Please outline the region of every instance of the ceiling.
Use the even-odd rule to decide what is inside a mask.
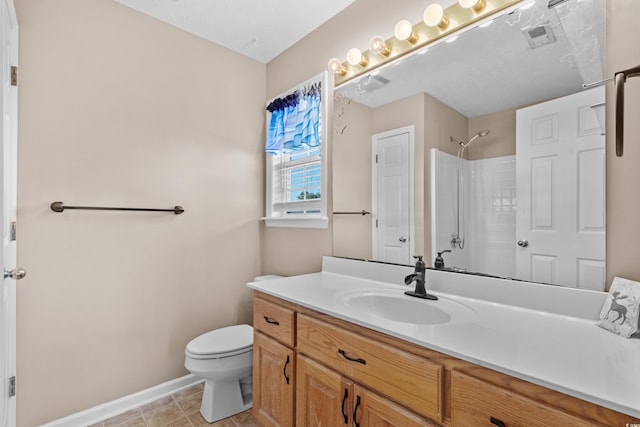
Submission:
[[[203,38],[261,62],[267,63],[355,1],[356,0],[115,0],[117,2]]]
[[[498,17],[490,26],[465,31],[452,43],[442,43],[384,66],[365,77],[341,86],[339,90],[348,97],[373,108],[421,92],[427,93],[468,117],[473,117],[520,106],[529,105],[579,91],[582,84],[604,79],[605,0],[568,0],[551,9],[547,7],[548,0],[535,0],[534,6]],[[355,1],[347,0],[114,0],[122,4],[261,62],[267,63]],[[533,49],[524,35],[542,25],[547,25],[546,30],[554,34],[555,42]],[[388,79],[389,84],[381,85],[376,78]],[[445,5],[456,0],[442,0]]]
[[[422,92],[427,93],[469,118],[535,103],[574,93],[582,89],[582,84],[604,80],[605,0],[569,0],[549,10],[547,0],[537,0],[532,7],[499,17],[487,28],[478,27],[463,33],[452,43],[442,43],[384,67],[360,79],[340,86],[338,90],[347,97],[372,108]],[[526,30],[533,30],[547,23],[546,31],[554,33],[555,42],[533,49],[525,36]],[[380,84],[380,78],[388,80],[387,84]]]

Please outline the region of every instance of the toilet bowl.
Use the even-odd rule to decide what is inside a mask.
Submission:
[[[253,400],[252,387],[253,345],[253,327],[244,324],[222,328],[208,332],[195,338],[188,343],[185,350],[185,367],[196,376],[205,380],[204,389],[200,412],[206,421],[210,423],[236,414],[252,407]],[[281,276],[261,276],[254,279],[255,281],[270,280]]]
[[[234,415],[252,407],[252,390],[253,340],[253,328],[248,325],[236,325],[215,330],[204,334],[189,342],[185,351],[185,367],[196,376],[205,380],[204,389],[200,412],[209,423]]]

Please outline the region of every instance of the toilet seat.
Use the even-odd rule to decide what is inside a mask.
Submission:
[[[213,359],[229,357],[249,352],[253,350],[253,328],[248,325],[236,325],[208,332],[193,339],[187,344],[185,352],[186,356],[193,359]]]

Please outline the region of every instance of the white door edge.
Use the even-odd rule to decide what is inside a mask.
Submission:
[[[16,220],[17,162],[17,92],[7,84],[9,77],[4,76],[10,74],[10,66],[18,66],[18,23],[15,9],[14,0],[5,0],[2,5],[3,15],[3,25],[8,22],[8,28],[3,28],[2,38],[3,72],[3,83],[10,89],[6,91],[3,85],[3,104],[2,146],[3,154],[2,159],[3,189],[2,200],[0,204],[3,235],[3,268],[10,270],[16,268],[16,242],[7,237],[5,233],[10,233],[9,223]],[[9,396],[9,378],[16,376],[16,281],[12,279],[3,279],[3,289],[6,300],[3,304],[3,309],[7,311],[2,316],[2,347],[4,366],[0,367],[2,371],[3,382],[0,386],[4,388],[1,395],[4,400],[1,421],[2,427],[12,427],[16,425],[16,396]],[[5,35],[10,39],[5,41]],[[5,58],[9,63],[4,63]]]

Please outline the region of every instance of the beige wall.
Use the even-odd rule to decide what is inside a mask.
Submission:
[[[615,133],[614,129],[615,91],[613,84],[608,84],[606,97],[607,107],[607,186],[606,190],[607,198],[607,283],[610,284],[614,275],[640,281],[640,266],[636,241],[640,235],[640,192],[637,188],[637,184],[640,180],[640,121],[636,119],[640,116],[640,78],[630,78],[625,86],[625,102],[624,157],[618,158],[615,154]],[[607,53],[606,76],[613,76],[615,72],[636,66],[640,63],[640,46],[637,42],[640,38],[640,9],[637,0],[608,0],[607,5]]]
[[[244,284],[260,271],[260,220],[263,209],[263,155],[260,147],[264,132],[265,66],[124,7],[111,0],[20,0],[17,4],[20,32],[18,260],[29,272],[18,288],[17,327],[18,426],[38,425],[186,374],[183,363],[185,345],[190,339],[210,329],[251,320],[251,295]],[[57,200],[76,205],[163,207],[183,205],[187,212],[179,216],[167,213],[142,213],[71,211],[53,214],[48,205]]]
[[[468,139],[482,130],[490,130],[489,134],[478,141],[469,146],[465,153],[468,158],[473,160],[511,155],[515,155],[516,149],[516,113],[517,109],[509,109],[469,119],[469,132],[467,138]]]
[[[332,179],[333,191],[333,206],[332,211],[345,212],[372,211],[372,189],[371,185],[372,157],[371,131],[372,121],[372,109],[356,102],[342,103],[336,101],[334,108],[336,112],[336,118],[333,128]],[[372,247],[371,243],[372,235],[371,215],[333,215],[333,221],[332,254],[336,256],[367,259],[371,259]]]

